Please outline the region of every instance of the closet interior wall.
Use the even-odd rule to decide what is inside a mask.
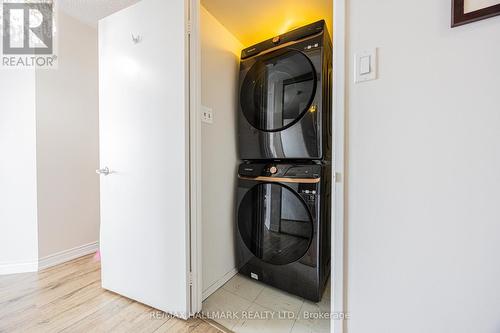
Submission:
[[[205,9],[201,7],[200,15],[201,47],[201,101],[203,106],[213,110],[214,115],[213,124],[202,123],[202,244],[203,259],[202,264],[202,287],[204,299],[219,288],[236,273],[234,242],[234,196],[237,166],[236,110],[238,98],[239,55],[243,46],[220,22]]]

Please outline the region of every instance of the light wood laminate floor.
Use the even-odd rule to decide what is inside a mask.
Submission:
[[[149,307],[105,290],[101,288],[100,275],[100,263],[90,255],[35,273],[0,276],[0,332],[72,332],[185,332],[214,333],[220,331],[205,321],[197,319],[191,319],[187,321],[169,317],[156,311]]]

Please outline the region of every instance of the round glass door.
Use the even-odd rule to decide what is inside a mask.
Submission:
[[[316,72],[312,63],[302,52],[293,50],[279,51],[260,57],[248,72],[241,87],[240,102],[243,113],[250,124],[257,129],[265,131],[279,131],[291,126],[300,119],[309,108],[313,101],[316,90]]]
[[[257,257],[268,263],[276,265],[284,265],[298,260],[308,251],[313,235],[313,225],[311,216],[306,205],[299,196],[286,187],[278,184],[263,183],[255,186],[246,193],[240,204],[238,212],[238,230],[247,248]]]

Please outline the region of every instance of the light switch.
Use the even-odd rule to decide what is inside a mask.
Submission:
[[[370,64],[371,60],[371,56],[369,55],[368,55],[360,58],[360,75],[365,75],[370,73],[370,68],[371,68]]]
[[[213,111],[211,108],[204,106],[202,106],[201,109],[201,118],[202,122],[210,124],[214,123],[213,122]]]
[[[366,82],[364,81],[375,80],[377,77],[377,49],[371,49],[364,51],[355,54],[355,60],[354,58],[355,70],[355,83]]]

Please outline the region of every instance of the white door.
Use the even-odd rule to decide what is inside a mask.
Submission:
[[[143,0],[135,5],[101,20],[99,25],[100,79],[100,160],[102,169],[109,168],[109,175],[104,169],[101,173],[101,231],[102,287],[163,311],[186,317],[189,312],[189,262],[188,205],[189,201],[188,124],[186,77],[186,17],[184,0]]]

